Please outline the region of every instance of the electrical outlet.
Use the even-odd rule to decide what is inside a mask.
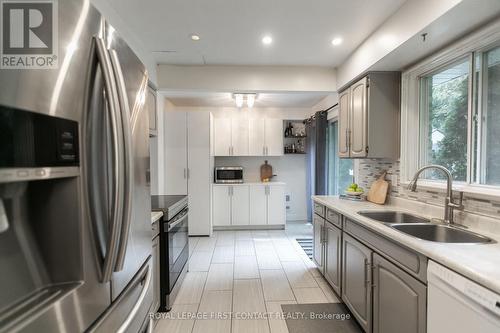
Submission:
[[[396,174],[392,174],[391,177],[391,185],[393,186],[397,186],[398,178]]]
[[[290,195],[286,195],[285,198],[287,203],[288,202],[290,201]]]

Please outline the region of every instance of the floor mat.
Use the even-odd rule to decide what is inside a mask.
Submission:
[[[296,238],[296,240],[310,259],[312,259],[313,253],[313,239],[311,238]]]
[[[319,304],[285,304],[281,305],[286,323],[289,333],[362,333],[363,331],[345,305],[341,303],[321,303]]]

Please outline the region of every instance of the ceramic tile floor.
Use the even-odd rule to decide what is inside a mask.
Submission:
[[[190,253],[189,270],[168,318],[160,319],[155,328],[155,333],[189,333],[194,332],[213,333],[238,333],[242,332],[255,333],[288,333],[284,320],[277,318],[276,313],[281,312],[280,304],[340,302],[335,294],[294,238],[298,234],[308,234],[310,225],[297,225],[283,230],[229,231],[218,231],[211,237],[190,237]],[[233,313],[233,318],[228,314]]]

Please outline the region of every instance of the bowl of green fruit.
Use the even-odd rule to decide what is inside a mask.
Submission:
[[[345,194],[349,196],[353,196],[357,197],[362,195],[364,193],[364,189],[358,186],[358,184],[354,183],[353,183],[345,190]]]

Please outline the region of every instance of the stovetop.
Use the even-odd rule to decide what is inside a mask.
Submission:
[[[151,198],[151,205],[153,211],[163,211],[164,215],[164,220],[169,220],[186,207],[188,206],[188,199],[186,195],[152,195]]]

